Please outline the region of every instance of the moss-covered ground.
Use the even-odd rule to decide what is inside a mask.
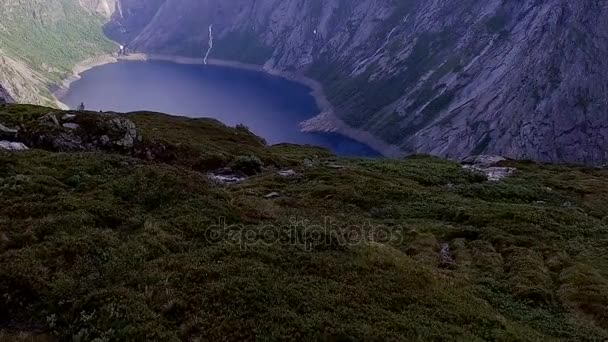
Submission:
[[[284,145],[268,147],[244,128],[228,128],[215,121],[178,118],[151,113],[130,114],[147,142],[173,146],[174,156],[161,161],[105,153],[55,153],[37,150],[16,153],[0,152],[0,340],[33,341],[94,341],[311,340],[576,340],[605,341],[608,334],[608,169],[550,165],[513,161],[503,162],[519,170],[511,177],[499,182],[488,182],[451,161],[419,155],[401,160],[339,158],[319,148]],[[264,170],[238,185],[224,186],[210,181],[205,172],[255,154],[264,164]],[[17,124],[50,111],[44,107],[0,106],[0,123]],[[295,177],[281,177],[277,171],[288,167],[298,173]]]

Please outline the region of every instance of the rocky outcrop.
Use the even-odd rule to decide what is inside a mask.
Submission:
[[[214,44],[210,57],[264,65],[267,70],[303,73],[322,82],[338,117],[352,127],[368,132],[407,153],[427,153],[460,159],[475,154],[496,154],[519,159],[596,164],[608,162],[608,78],[608,62],[602,57],[608,53],[608,3],[604,1],[536,0],[414,0],[410,1],[366,0],[355,1],[247,0],[222,1],[218,0],[120,0],[121,12],[116,12],[107,30],[115,38],[140,51],[202,58],[208,47],[209,27],[213,25]]]
[[[514,174],[517,170],[517,168],[501,166],[501,162],[508,160],[505,158],[500,156],[484,155],[480,155],[476,156],[471,156],[463,159],[462,163],[464,168],[473,172],[482,174],[486,177],[488,181],[495,182],[502,180]]]
[[[25,144],[17,142],[13,142],[1,140],[0,143],[0,150],[20,151],[27,150],[28,148]]]
[[[78,0],[79,4],[83,7],[107,18],[110,18],[117,8],[117,0]]]
[[[109,113],[93,113],[75,112],[71,114],[65,114],[61,116],[55,113],[49,113],[34,121],[23,125],[16,134],[16,138],[30,147],[54,151],[68,152],[83,151],[107,151],[130,152],[141,139],[133,122],[125,117],[117,114]]]
[[[12,97],[11,97],[5,89],[0,84],[0,104],[8,103],[12,103],[13,101]]]

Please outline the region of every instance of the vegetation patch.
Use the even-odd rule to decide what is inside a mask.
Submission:
[[[0,152],[0,339],[26,339],[44,341],[83,340],[146,340],[150,341],[275,339],[334,340],[607,340],[608,261],[606,257],[608,172],[604,169],[505,160],[502,165],[519,169],[512,177],[493,183],[453,162],[422,155],[399,160],[338,158],[324,149],[291,145],[269,146],[244,128],[229,128],[213,120],[180,118],[154,113],[128,113],[146,143],[174,150],[173,159],[151,159],[120,152],[54,152],[33,149],[25,152]],[[232,185],[219,185],[208,178],[206,169],[242,163],[257,170],[245,181]],[[0,106],[0,122],[10,127],[40,117],[52,109],[30,106]],[[283,177],[277,172],[287,167],[299,176]],[[448,268],[442,260],[448,255],[452,262]]]

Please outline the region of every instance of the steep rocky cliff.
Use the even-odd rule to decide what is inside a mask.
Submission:
[[[13,102],[13,100],[12,98],[4,88],[0,84],[0,104],[9,103]]]
[[[97,13],[107,18],[110,18],[116,9],[117,4],[117,0],[78,0],[80,5],[84,8],[89,10],[95,13]]]
[[[206,51],[210,32],[215,37],[211,57],[261,64],[271,70],[302,72],[322,82],[337,115],[351,126],[370,132],[406,152],[429,153],[456,158],[479,153],[488,153],[547,161],[563,161],[596,164],[608,161],[608,64],[603,57],[608,53],[608,2],[597,0],[580,1],[558,0],[363,0],[359,1],[319,0],[237,0],[233,1],[199,0],[121,0],[120,5],[106,31],[117,40],[125,42],[134,50],[201,57]]]

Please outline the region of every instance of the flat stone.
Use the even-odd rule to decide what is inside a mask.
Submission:
[[[69,129],[77,129],[81,126],[80,125],[73,123],[64,123],[62,126]]]
[[[276,198],[282,196],[277,192],[272,192],[270,193],[266,195],[265,194],[265,198],[269,199]]]
[[[38,120],[40,123],[52,126],[60,126],[59,120],[57,118],[55,114],[51,113],[45,115],[39,119]]]
[[[213,181],[220,184],[230,185],[231,184],[237,184],[246,180],[246,178],[232,174],[233,175],[224,175],[216,174],[210,173],[212,174],[208,174],[208,178]]]
[[[63,121],[70,121],[77,117],[76,116],[75,114],[65,114],[62,118]]]
[[[342,169],[346,168],[342,165],[331,163],[332,164],[327,164],[327,167],[334,169]]]
[[[280,176],[285,177],[294,177],[298,175],[295,171],[290,169],[291,170],[283,170],[278,172]]]
[[[2,149],[16,151],[28,150],[28,147],[24,144],[19,142],[1,141],[0,142],[0,149]]]
[[[6,133],[14,134],[18,132],[18,130],[16,129],[10,128],[0,123],[0,131]]]

